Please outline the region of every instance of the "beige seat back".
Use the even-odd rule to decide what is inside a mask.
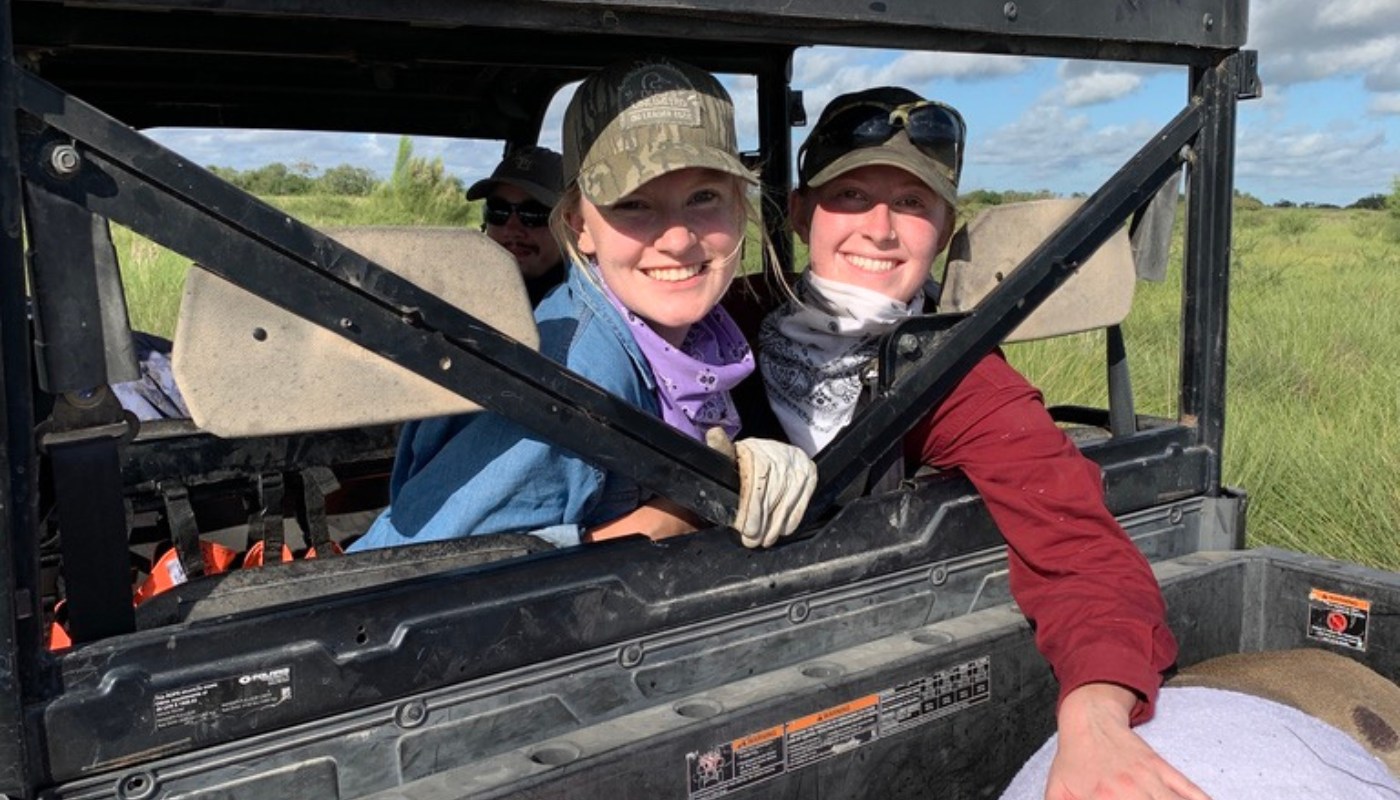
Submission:
[[[939,312],[969,312],[1084,202],[1078,199],[1052,199],[1000,205],[982,211],[955,234],[950,246]],[[1131,308],[1137,278],[1127,228],[1117,231],[1104,245],[1005,339],[1010,342],[1047,338],[1120,324]]]
[[[479,409],[475,403],[254,295],[195,265],[186,277],[173,353],[174,374],[197,426],[225,438],[353,427],[460,413]],[[528,296],[513,256],[479,232],[457,228],[362,227],[327,231],[341,243],[534,349],[539,345]]]

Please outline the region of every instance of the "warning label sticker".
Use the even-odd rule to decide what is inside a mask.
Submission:
[[[1364,652],[1367,648],[1367,634],[1371,605],[1370,601],[1313,588],[1309,593],[1307,638]]]
[[[811,763],[855,748],[874,740],[878,734],[878,696],[871,695],[789,722],[786,726],[787,748],[787,769],[796,769]]]
[[[292,698],[291,667],[281,667],[218,679],[157,693],[153,699],[155,729],[160,730],[172,727],[204,724],[225,715],[275,706]]]
[[[691,800],[709,800],[783,774],[981,703],[991,698],[989,657],[984,657],[869,695],[687,755],[688,792]]]

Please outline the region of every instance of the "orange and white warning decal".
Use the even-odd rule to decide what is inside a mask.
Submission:
[[[990,699],[990,658],[985,656],[972,661],[776,725],[687,755],[687,783],[690,800],[712,800],[755,784],[948,715]]]
[[[1309,594],[1307,633],[1308,638],[1334,645],[1361,651],[1367,650],[1367,636],[1371,605],[1369,600],[1312,588]]]

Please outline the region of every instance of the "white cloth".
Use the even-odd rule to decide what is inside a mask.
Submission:
[[[1134,730],[1167,761],[1215,800],[1400,800],[1400,783],[1387,767],[1347,734],[1294,708],[1251,695],[1199,687],[1166,687],[1160,691],[1154,718]],[[1050,767],[1056,751],[1057,737],[1053,737],[1025,763],[1000,800],[1043,800]]]
[[[789,440],[811,456],[828,444],[853,418],[865,384],[866,375],[876,357],[880,337],[908,317],[922,313],[925,293],[920,292],[908,303],[899,302],[874,291],[818,277],[808,269],[795,286],[798,302],[789,301],[764,319],[759,334],[759,366],[772,407]]]

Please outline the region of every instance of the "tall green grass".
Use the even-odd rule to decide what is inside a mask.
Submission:
[[[123,284],[127,299],[129,319],[132,328],[169,338],[173,336],[185,274],[190,261],[124,228],[112,225],[112,237],[118,256]]]
[[[1237,213],[1233,252],[1227,373],[1226,436],[1223,466],[1225,482],[1244,488],[1251,496],[1247,536],[1251,545],[1272,545],[1400,571],[1400,308],[1400,250],[1389,239],[1379,211],[1266,210]],[[1139,412],[1175,418],[1179,363],[1180,247],[1164,284],[1140,283],[1132,312],[1124,326]],[[1103,335],[1089,334],[1062,340],[1014,345],[1008,349],[1011,360],[1044,390],[1048,403],[1106,404]]]
[[[1228,483],[1244,488],[1251,496],[1248,533],[1250,545],[1269,544],[1400,571],[1400,309],[1400,253],[1386,212],[1303,209],[1254,209],[1236,213],[1232,275],[1224,477]],[[1124,326],[1139,413],[1175,418],[1179,367],[1180,237],[1167,280],[1161,284],[1139,283],[1133,310]],[[1009,346],[1009,358],[1044,390],[1048,404],[1107,404],[1102,333]],[[115,232],[134,327],[171,337],[186,261],[124,231]],[[396,209],[380,197],[271,197],[271,203],[319,227],[367,224],[481,224],[477,205],[443,216]]]

